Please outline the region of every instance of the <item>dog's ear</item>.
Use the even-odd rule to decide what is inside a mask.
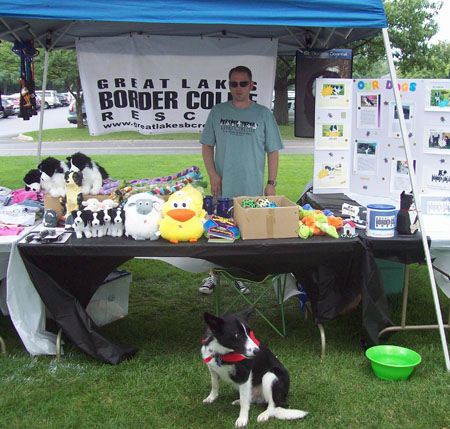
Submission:
[[[213,315],[209,313],[205,312],[204,314],[204,318],[206,323],[209,327],[213,333],[218,333],[222,331],[223,326],[224,322],[222,318]]]
[[[253,312],[255,310],[255,306],[253,306],[247,309],[242,311],[240,314],[244,319],[244,320],[248,321],[248,320],[250,316]]]

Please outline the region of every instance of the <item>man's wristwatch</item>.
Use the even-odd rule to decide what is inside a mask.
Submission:
[[[277,186],[277,181],[275,180],[268,180],[267,183],[269,185]]]

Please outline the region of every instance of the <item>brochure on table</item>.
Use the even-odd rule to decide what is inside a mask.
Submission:
[[[398,209],[401,191],[411,192],[408,168],[414,168],[421,197],[424,217],[427,223],[426,231],[450,230],[450,80],[411,79],[398,81],[413,162],[412,167],[407,164],[395,102],[391,79],[316,79],[316,87],[314,172],[313,193],[346,193],[362,204],[384,202],[389,199]]]

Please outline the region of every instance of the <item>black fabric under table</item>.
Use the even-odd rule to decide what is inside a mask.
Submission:
[[[101,335],[97,327],[87,314],[85,309],[95,291],[111,271],[133,257],[187,257],[203,259],[233,270],[244,271],[253,276],[293,272],[306,290],[311,301],[316,322],[325,322],[333,319],[361,294],[363,310],[362,323],[369,344],[377,344],[378,332],[385,327],[391,325],[382,279],[375,262],[378,253],[411,262],[421,262],[424,257],[419,236],[375,240],[366,238],[363,233],[359,237],[350,239],[319,236],[304,240],[298,238],[262,240],[239,240],[232,244],[209,243],[204,238],[195,243],[185,243],[173,244],[161,239],[156,241],[138,241],[125,237],[108,237],[85,239],[70,238],[65,244],[36,244],[20,243],[18,247],[30,277],[44,303],[68,338],[88,355],[103,362],[117,364],[123,359],[133,355],[138,351],[134,345],[114,345]]]

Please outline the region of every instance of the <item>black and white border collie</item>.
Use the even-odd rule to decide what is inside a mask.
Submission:
[[[48,157],[41,162],[37,167],[41,174],[40,181],[41,189],[53,197],[64,197],[66,193],[65,173],[68,169],[66,163],[57,159],[52,157]]]
[[[78,152],[67,158],[69,170],[75,172],[81,171],[83,175],[83,179],[81,189],[82,194],[86,195],[88,194],[95,195],[99,194],[101,188],[104,180],[108,178],[108,174],[105,169],[95,162],[90,157],[80,152]]]
[[[203,339],[201,351],[204,363],[206,363],[210,372],[212,386],[210,394],[202,402],[207,403],[213,403],[219,396],[219,380],[222,379],[233,384],[239,391],[239,400],[233,402],[233,405],[240,405],[240,411],[239,416],[235,423],[236,428],[247,426],[250,403],[267,404],[267,409],[257,417],[258,422],[263,422],[271,418],[275,418],[283,420],[293,420],[305,417],[308,413],[300,410],[287,409],[286,399],[288,394],[290,380],[288,372],[271,351],[256,339],[248,324],[248,319],[254,308],[253,307],[240,313],[227,313],[220,318],[205,312],[204,317],[208,328]]]

